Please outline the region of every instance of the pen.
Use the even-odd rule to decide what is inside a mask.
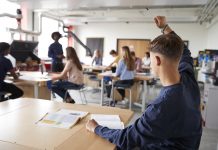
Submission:
[[[81,115],[78,113],[68,113],[71,115]]]

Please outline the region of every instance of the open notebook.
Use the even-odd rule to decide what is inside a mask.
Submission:
[[[42,126],[51,127],[52,127],[68,129],[75,125],[78,121],[86,116],[87,116],[88,112],[78,111],[67,109],[61,109],[55,112],[47,113],[35,124]]]
[[[124,124],[125,123],[121,122],[119,115],[111,115],[95,114],[91,114],[91,119],[94,119],[99,125],[109,127],[107,128],[116,129],[124,129]]]

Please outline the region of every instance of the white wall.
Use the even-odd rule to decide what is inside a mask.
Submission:
[[[116,43],[118,38],[149,39],[153,39],[157,36],[161,34],[160,31],[154,24],[150,23],[145,24],[141,23],[134,24],[132,23],[128,24],[120,23],[114,23],[106,24],[101,23],[97,24],[93,24],[83,25],[75,27],[75,32],[80,39],[86,44],[86,38],[91,37],[103,37],[104,39],[104,56],[106,56],[110,55],[108,54],[111,49],[116,49]],[[199,50],[205,49],[206,47],[206,40],[207,30],[205,27],[198,24],[170,24],[170,25],[183,39],[184,40],[189,40],[189,47],[192,53],[192,56],[197,56]],[[79,44],[75,43],[75,47],[81,60],[86,63],[90,63],[90,58],[85,57],[85,51]],[[108,61],[106,63],[103,64],[108,64]],[[107,57],[106,58],[106,60],[108,60]]]
[[[218,49],[218,20],[217,22],[213,24],[213,25],[208,28],[207,37],[207,49]]]

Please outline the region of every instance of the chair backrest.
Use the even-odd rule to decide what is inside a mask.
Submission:
[[[83,88],[84,88],[84,84],[79,85],[78,87],[72,86],[68,86],[64,88],[67,90],[79,90]]]

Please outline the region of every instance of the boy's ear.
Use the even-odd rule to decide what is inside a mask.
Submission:
[[[156,65],[159,66],[161,65],[161,60],[159,56],[155,56],[156,61]]]

